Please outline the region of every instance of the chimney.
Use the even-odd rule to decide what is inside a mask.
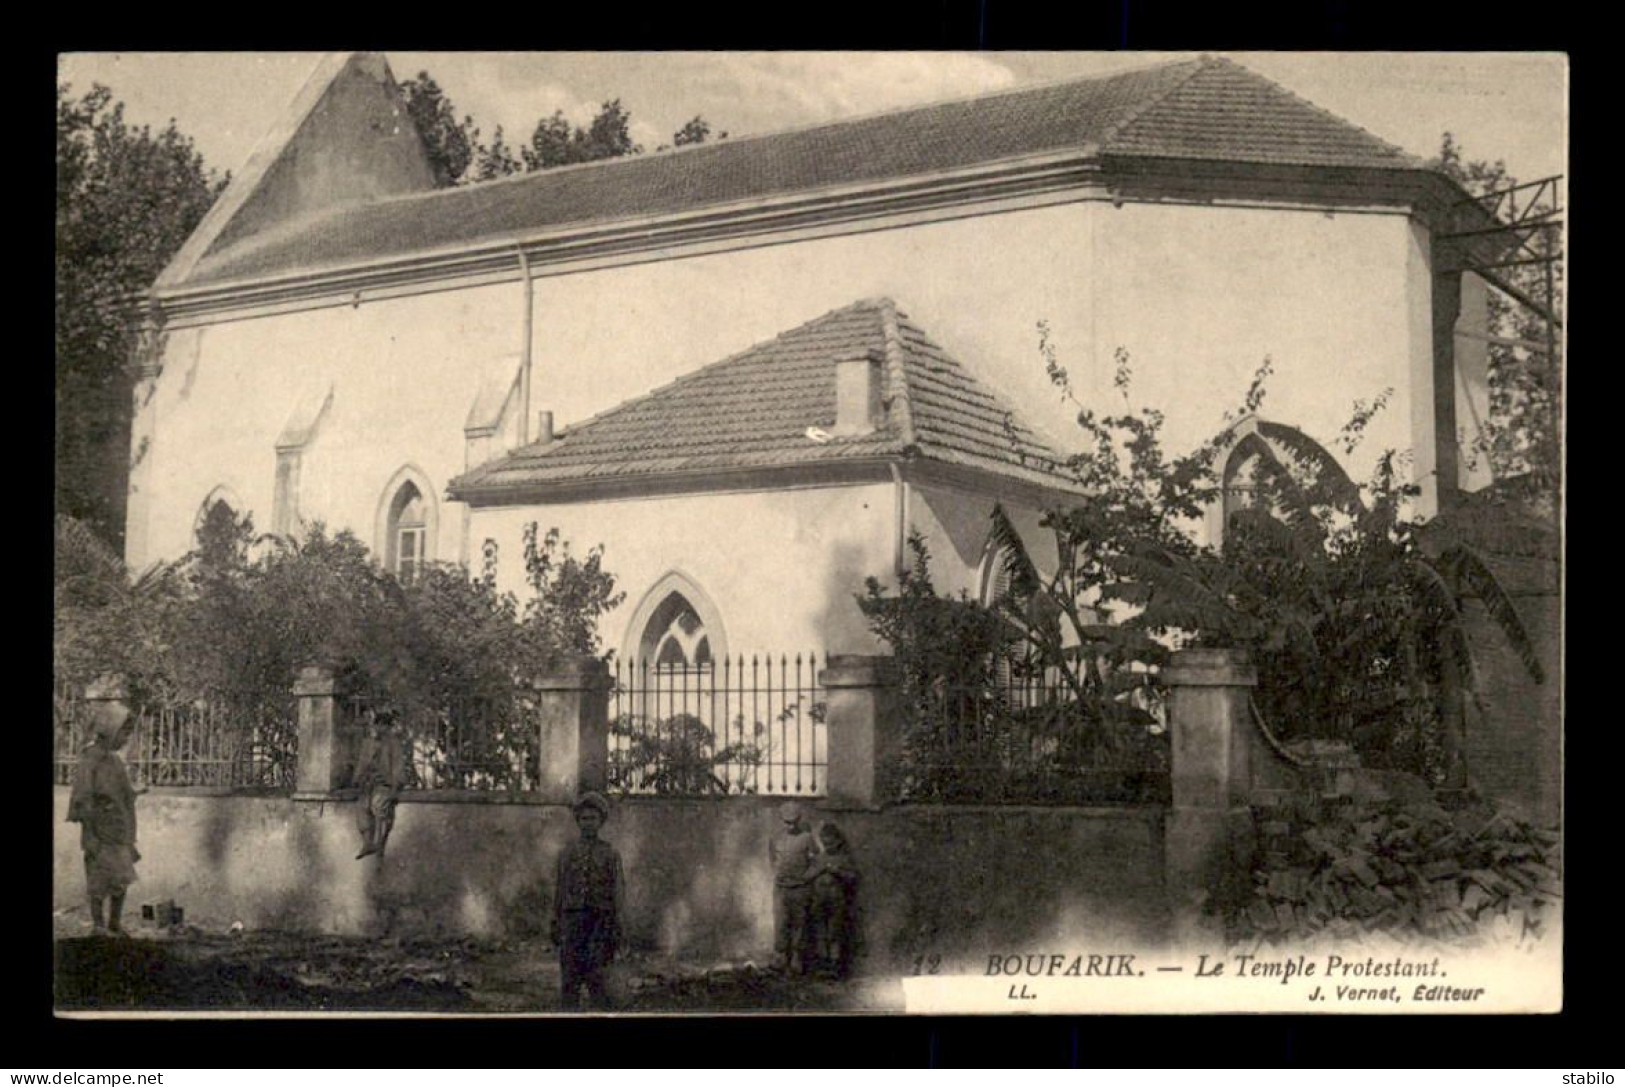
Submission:
[[[873,432],[882,420],[882,352],[876,348],[840,356],[836,361],[837,409],[833,434],[843,436],[861,435]]]
[[[536,444],[545,445],[551,444],[554,438],[553,412],[549,410],[539,411],[537,418],[537,425],[534,439]]]

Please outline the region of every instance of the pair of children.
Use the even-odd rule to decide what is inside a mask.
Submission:
[[[770,842],[769,851],[774,874],[777,947],[782,967],[789,973],[816,973],[842,978],[850,974],[855,952],[857,921],[855,910],[858,872],[844,835],[834,823],[825,822],[813,833],[797,804],[787,803],[780,808],[781,830]]]

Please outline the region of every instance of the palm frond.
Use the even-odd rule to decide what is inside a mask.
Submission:
[[[1230,632],[1246,635],[1252,632],[1252,621],[1234,608],[1223,580],[1222,568],[1206,570],[1184,557],[1161,551],[1146,549],[1138,553],[1115,556],[1111,562],[1118,573],[1147,587],[1150,595],[1139,621],[1147,627]]]
[[[1267,495],[1276,508],[1273,513],[1300,538],[1300,548],[1311,549],[1319,545],[1321,534],[1314,510],[1314,497],[1293,474],[1289,466],[1262,442],[1258,447],[1257,471],[1259,478],[1261,495]]]
[[[1456,593],[1439,569],[1426,562],[1415,562],[1407,566],[1412,588],[1422,599],[1426,608],[1435,615],[1434,633],[1440,647],[1464,678],[1466,688],[1476,696],[1480,686],[1477,667],[1457,603]]]
[[[1042,590],[1042,581],[1027,550],[1025,542],[1003,509],[1002,504],[996,504],[991,515],[990,542],[998,555],[1008,582],[1006,594],[1017,601],[1028,601]]]
[[[1441,557],[1441,564],[1482,601],[1490,617],[1494,620],[1519,656],[1527,671],[1537,683],[1544,683],[1544,670],[1526,628],[1511,599],[1481,554],[1467,545],[1458,543],[1448,548]]]
[[[1286,450],[1290,456],[1310,470],[1314,480],[1314,498],[1323,498],[1331,504],[1347,508],[1358,507],[1361,503],[1361,490],[1332,454],[1319,443],[1295,427],[1261,420],[1258,424],[1259,434],[1269,442]]]

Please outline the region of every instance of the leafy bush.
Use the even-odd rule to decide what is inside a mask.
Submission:
[[[895,595],[890,595],[876,578],[866,578],[866,592],[857,601],[875,633],[890,645],[899,667],[905,693],[919,695],[945,682],[970,688],[991,685],[997,677],[998,662],[1011,656],[1020,636],[1006,621],[963,594],[956,598],[939,595],[931,579],[931,555],[923,536],[914,531],[907,540],[913,559],[911,567],[900,574]]]
[[[55,527],[53,671],[58,686],[77,691],[104,672],[124,672],[137,687],[165,647],[167,621],[180,598],[174,570],[158,566],[133,578],[113,550],[84,522],[59,515]]]
[[[718,746],[715,731],[696,715],[684,713],[653,721],[631,715],[621,715],[611,722],[612,747],[608,777],[613,787],[623,792],[649,791],[659,795],[722,795],[755,791],[752,782],[747,779],[749,768],[761,764],[764,750],[756,743],[741,739]],[[763,726],[757,725],[755,732],[760,735]]]
[[[1417,488],[1400,480],[1393,453],[1382,455],[1375,477],[1362,490],[1321,447],[1291,428],[1269,424],[1260,427],[1275,445],[1257,444],[1260,502],[1231,514],[1223,549],[1184,554],[1147,546],[1120,562],[1124,575],[1144,586],[1147,605],[1140,621],[1159,627],[1192,630],[1202,644],[1249,648],[1259,669],[1258,706],[1282,739],[1350,741],[1367,766],[1401,769],[1420,775],[1433,785],[1460,784],[1459,737],[1468,700],[1477,700],[1476,671],[1461,609],[1468,592],[1478,596],[1537,682],[1544,678],[1539,660],[1516,610],[1481,554],[1439,532],[1425,534],[1402,511]]]
[[[1223,497],[1213,468],[1228,432],[1178,458],[1164,452],[1158,411],[1098,413],[1076,400],[1046,338],[1040,341],[1051,378],[1076,405],[1086,448],[1064,465],[1086,493],[1043,520],[1055,537],[1057,568],[1042,577],[1003,510],[995,510],[991,538],[1003,550],[1009,589],[995,604],[1040,662],[1076,678],[1078,701],[1098,706],[1104,722],[1124,689],[1145,681],[1126,666],[1158,666],[1176,644],[1249,648],[1259,670],[1257,705],[1281,739],[1350,741],[1368,765],[1408,770],[1436,785],[1462,785],[1459,736],[1478,686],[1461,607],[1468,593],[1482,601],[1535,680],[1543,678],[1539,661],[1515,608],[1482,555],[1436,526],[1425,533],[1404,511],[1419,490],[1402,478],[1399,455],[1385,452],[1371,481],[1362,489],[1321,445],[1292,427],[1256,419],[1257,436],[1243,439],[1256,471],[1253,503],[1230,513],[1222,549],[1196,544],[1196,519]],[[1387,397],[1356,404],[1339,442],[1352,452]],[[1265,359],[1232,419],[1258,415],[1271,365]],[[1119,351],[1115,384],[1126,405],[1131,379],[1128,356]]]
[[[526,531],[524,555],[532,596],[524,602],[496,590],[491,577],[471,578],[460,566],[428,565],[405,584],[377,564],[356,536],[314,525],[300,538],[256,537],[251,520],[218,503],[206,518],[194,552],[132,580],[117,559],[75,522],[58,521],[55,660],[59,682],[75,687],[106,671],[127,674],[138,703],[169,706],[228,693],[235,703],[265,706],[284,705],[300,667],[323,662],[338,670],[342,692],[397,711],[432,764],[451,770],[475,760],[487,776],[533,755],[534,739],[521,719],[523,682],[569,655],[598,653],[598,618],[623,601],[597,547],[578,560],[554,530],[539,538],[534,524]],[[454,758],[450,712],[477,705],[481,736],[457,738]]]
[[[1561,895],[1560,836],[1492,806],[1477,804],[1451,813],[1432,803],[1371,802],[1344,799],[1291,813],[1264,814],[1261,825],[1277,832],[1266,836],[1253,874],[1252,895],[1228,909],[1228,934],[1237,941],[1297,944],[1320,935],[1343,939],[1368,933],[1411,934],[1462,940],[1539,937],[1554,920]]]
[[[1045,606],[1050,597],[1025,596],[1029,606],[1017,612],[1008,596],[991,609],[965,596],[941,596],[933,586],[928,545],[917,533],[908,540],[915,562],[900,578],[895,596],[870,577],[859,605],[876,634],[890,645],[899,667],[905,722],[901,753],[890,787],[900,796],[913,800],[970,801],[1091,802],[1146,798],[1145,779],[1168,772],[1167,739],[1157,716],[1145,703],[1150,675],[1127,670],[1131,635],[1116,638],[1117,655],[1108,650],[1084,659],[1062,643],[1060,631],[1065,609]],[[1001,510],[994,520],[1007,526]]]

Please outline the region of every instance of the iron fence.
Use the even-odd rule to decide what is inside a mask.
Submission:
[[[827,787],[828,744],[824,696],[817,683],[818,659],[812,654],[726,658],[694,666],[670,666],[635,660],[617,661],[610,730],[610,776],[612,787],[628,793],[672,795],[823,795]]]
[[[517,793],[537,790],[540,779],[540,728],[534,695],[520,689],[506,696],[451,698],[432,708],[397,714],[403,728],[405,758],[403,789],[430,791],[456,790]],[[360,729],[387,704],[356,694],[342,700],[351,726]]]
[[[297,709],[292,695],[269,699],[256,692],[214,691],[190,701],[132,707],[133,729],[121,753],[136,787],[207,787],[289,791],[294,788],[297,764]],[[91,741],[90,705],[75,692],[58,684],[54,692],[54,782],[71,785],[80,752]]]
[[[1101,695],[1099,677],[1081,665],[1066,674],[1055,668],[1027,674],[1005,667],[978,684],[933,683],[904,689],[905,732],[896,788],[904,800],[950,803],[1101,804],[1167,803],[1170,793],[1170,757],[1165,700],[1151,670],[1120,674],[1109,697]]]

